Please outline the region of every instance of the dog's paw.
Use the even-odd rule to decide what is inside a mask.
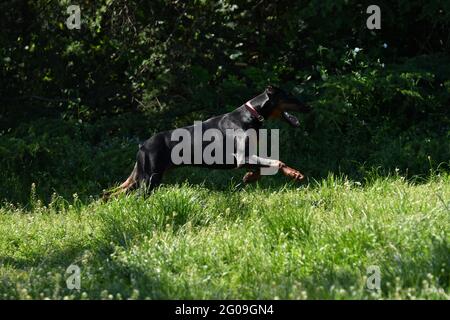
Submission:
[[[294,169],[287,166],[283,167],[281,169],[284,175],[296,181],[300,181],[304,179],[304,175],[300,172],[299,171]]]
[[[260,177],[260,173],[259,171],[253,172],[254,171],[249,171],[244,175],[243,180],[244,183],[249,183],[257,181]]]

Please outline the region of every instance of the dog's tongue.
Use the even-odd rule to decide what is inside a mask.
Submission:
[[[299,127],[300,125],[300,124],[297,118],[285,111],[282,114],[283,118],[290,124],[294,127]]]

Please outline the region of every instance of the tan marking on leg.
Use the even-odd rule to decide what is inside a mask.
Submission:
[[[297,181],[304,179],[304,175],[300,172],[297,170],[290,167],[289,167],[283,163],[280,164],[282,164],[280,168],[283,174],[288,177]]]
[[[246,183],[251,183],[256,181],[259,180],[260,176],[261,176],[260,171],[261,170],[256,170],[258,171],[251,171],[247,172],[243,178],[243,182]]]

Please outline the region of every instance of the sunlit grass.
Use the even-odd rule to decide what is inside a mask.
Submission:
[[[171,298],[326,299],[412,299],[416,298],[450,299],[450,180],[449,176],[433,177],[429,182],[413,185],[401,178],[378,178],[364,185],[331,176],[325,180],[300,187],[290,184],[282,188],[263,188],[251,185],[241,190],[218,191],[191,185],[163,186],[148,198],[135,195],[123,196],[105,203],[98,201],[83,203],[76,199],[68,202],[56,196],[48,207],[34,199],[31,208],[23,209],[5,203],[0,210],[0,298],[154,298]],[[81,291],[67,289],[65,270],[71,263],[81,267]],[[381,273],[381,290],[369,290],[366,284],[368,266],[379,266]]]

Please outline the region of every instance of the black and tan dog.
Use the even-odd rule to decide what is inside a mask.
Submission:
[[[268,86],[264,92],[245,103],[240,107],[229,113],[214,117],[200,123],[203,131],[212,128],[217,129],[224,134],[227,129],[240,129],[244,130],[253,129],[257,130],[261,128],[265,120],[271,118],[282,118],[295,128],[299,126],[298,120],[287,112],[292,111],[305,113],[310,111],[309,107],[293,96],[274,86]],[[159,185],[165,171],[176,166],[171,158],[171,151],[178,142],[170,140],[173,130],[157,133],[140,146],[137,156],[137,161],[132,172],[125,182],[115,190],[115,194],[135,189],[144,185],[149,192]],[[244,167],[249,170],[243,178],[244,183],[256,181],[260,178],[260,167],[276,167],[286,176],[299,181],[304,178],[303,174],[280,161],[255,156],[257,161],[250,162],[247,158],[243,164],[238,165],[236,161],[227,165],[225,160],[218,164],[190,164],[204,167],[228,169],[239,167]],[[184,127],[193,138],[194,136],[194,126]],[[207,144],[201,141],[203,150]],[[224,159],[226,156],[226,151],[224,146]],[[197,142],[191,139],[192,145]]]

